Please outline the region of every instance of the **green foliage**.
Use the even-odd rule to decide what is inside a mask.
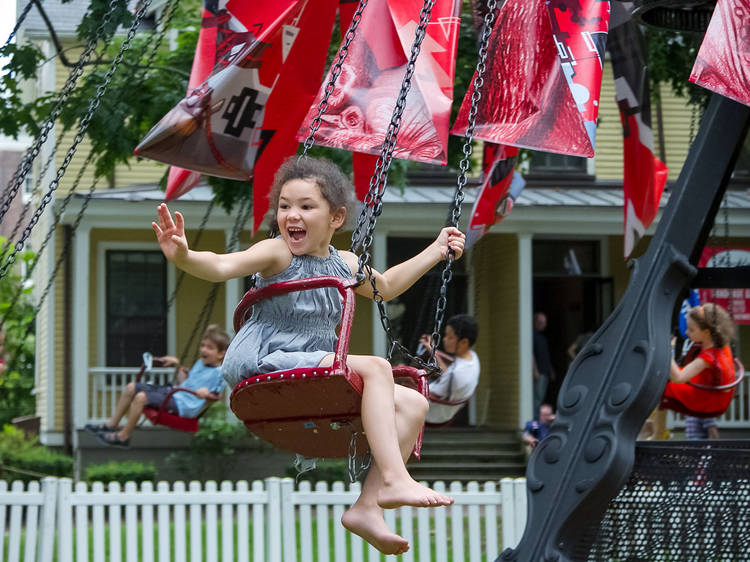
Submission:
[[[73,460],[70,456],[51,450],[39,445],[37,437],[29,437],[21,430],[9,425],[5,425],[0,436],[0,473],[0,479],[9,480],[21,480],[26,481],[37,480],[45,476],[72,476],[73,468]]]
[[[92,40],[100,40],[107,42],[112,39],[118,27],[122,26],[126,29],[130,27],[134,17],[128,9],[128,4],[127,0],[90,0],[87,11],[77,29],[78,37],[82,40],[88,42]],[[98,33],[106,14],[111,12],[110,19],[102,29],[101,35]]]
[[[152,481],[156,480],[156,468],[154,464],[134,461],[111,461],[104,464],[87,466],[85,470],[85,481],[90,484],[97,481],[107,483],[115,481],[123,485],[127,482],[132,481],[138,484],[147,481]]]
[[[0,48],[0,57],[8,59],[0,74],[0,89],[3,93],[0,97],[0,133],[16,138],[24,130],[31,132],[36,132],[38,127],[30,106],[24,103],[22,95],[22,81],[35,79],[37,68],[43,58],[42,52],[35,46],[29,44],[19,45],[13,43]]]
[[[652,96],[659,96],[659,85],[666,82],[677,96],[688,97],[689,103],[706,108],[711,92],[688,81],[689,76],[703,38],[701,34],[687,33],[680,33],[650,26],[644,26],[647,45],[649,78],[651,83]]]
[[[0,433],[0,459],[10,452],[19,453],[24,453],[38,445],[38,438],[29,436],[20,429],[8,424],[4,424]]]
[[[286,475],[301,480],[309,480],[313,486],[319,481],[324,481],[330,483],[338,481],[349,483],[348,465],[346,460],[340,459],[318,459],[316,465],[315,469],[298,474],[297,469],[293,464],[286,468]]]
[[[34,384],[34,369],[35,339],[33,330],[28,329],[33,327],[35,310],[32,302],[31,287],[24,287],[22,279],[18,272],[19,267],[15,266],[9,270],[8,274],[0,280],[0,316],[3,320],[2,330],[5,336],[4,349],[1,354],[5,361],[4,370],[0,371],[0,424],[7,424],[16,417],[35,413],[35,401],[32,391]],[[19,262],[29,263],[33,259],[34,253],[28,251],[19,254]],[[2,254],[2,264],[6,261],[10,249],[6,249]],[[0,236],[0,247],[5,245],[6,239]]]
[[[227,477],[237,461],[238,446],[255,445],[259,451],[266,448],[258,439],[248,435],[243,425],[228,419],[226,406],[220,404],[214,404],[200,420],[200,427],[198,432],[193,435],[189,450],[173,452],[167,457],[166,462],[183,475],[186,479],[209,480],[221,480]]]

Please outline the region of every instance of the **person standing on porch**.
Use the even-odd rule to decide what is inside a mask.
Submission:
[[[555,374],[550,353],[548,340],[544,332],[547,326],[547,318],[545,313],[541,312],[536,312],[533,318],[533,326],[534,330],[533,341],[533,411],[538,412],[541,405],[544,401],[550,381],[555,379]]]

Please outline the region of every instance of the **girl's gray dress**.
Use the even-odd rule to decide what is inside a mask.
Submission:
[[[260,374],[283,370],[317,366],[326,355],[333,352],[337,338],[335,330],[341,319],[341,302],[339,292],[333,288],[294,292],[262,301],[254,306],[251,316],[241,328],[227,350],[222,366],[222,373],[227,383],[232,387],[242,380]],[[330,254],[328,258],[306,255],[294,256],[287,270],[268,278],[256,276],[256,286],[261,287],[278,282],[309,277],[326,276],[352,277],[351,271],[333,246],[329,246]]]

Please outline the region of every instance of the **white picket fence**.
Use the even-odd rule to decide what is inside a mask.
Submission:
[[[395,555],[385,557],[361,539],[345,531],[338,521],[345,510],[356,498],[360,490],[357,482],[346,489],[343,483],[318,483],[313,490],[305,480],[296,489],[294,479],[273,477],[259,482],[190,482],[160,483],[126,484],[123,489],[118,483],[85,485],[65,478],[46,478],[25,487],[21,482],[0,482],[0,562],[173,562],[314,562],[370,562],[396,559]],[[502,547],[515,547],[524,529],[526,514],[525,479],[502,479],[499,491],[496,482],[462,484],[454,481],[447,490],[456,500],[453,506],[427,509],[402,508],[385,511],[387,524],[411,542],[411,549],[399,559],[405,562],[468,562],[494,561]],[[446,492],[443,482],[435,482],[434,489]]]

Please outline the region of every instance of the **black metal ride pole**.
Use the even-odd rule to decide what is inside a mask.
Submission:
[[[586,531],[598,524],[609,503],[626,481],[633,467],[636,437],[647,416],[658,404],[668,377],[671,315],[679,296],[695,273],[689,257],[697,255],[696,247],[704,242],[704,226],[710,224],[725,190],[750,121],[750,108],[714,94],[646,255],[635,261],[627,291],[615,310],[591,339],[570,367],[559,395],[556,418],[549,435],[533,452],[527,470],[528,511],[525,532],[518,546],[504,551],[497,561],[558,562],[581,560],[581,552],[588,552],[591,533]]]

